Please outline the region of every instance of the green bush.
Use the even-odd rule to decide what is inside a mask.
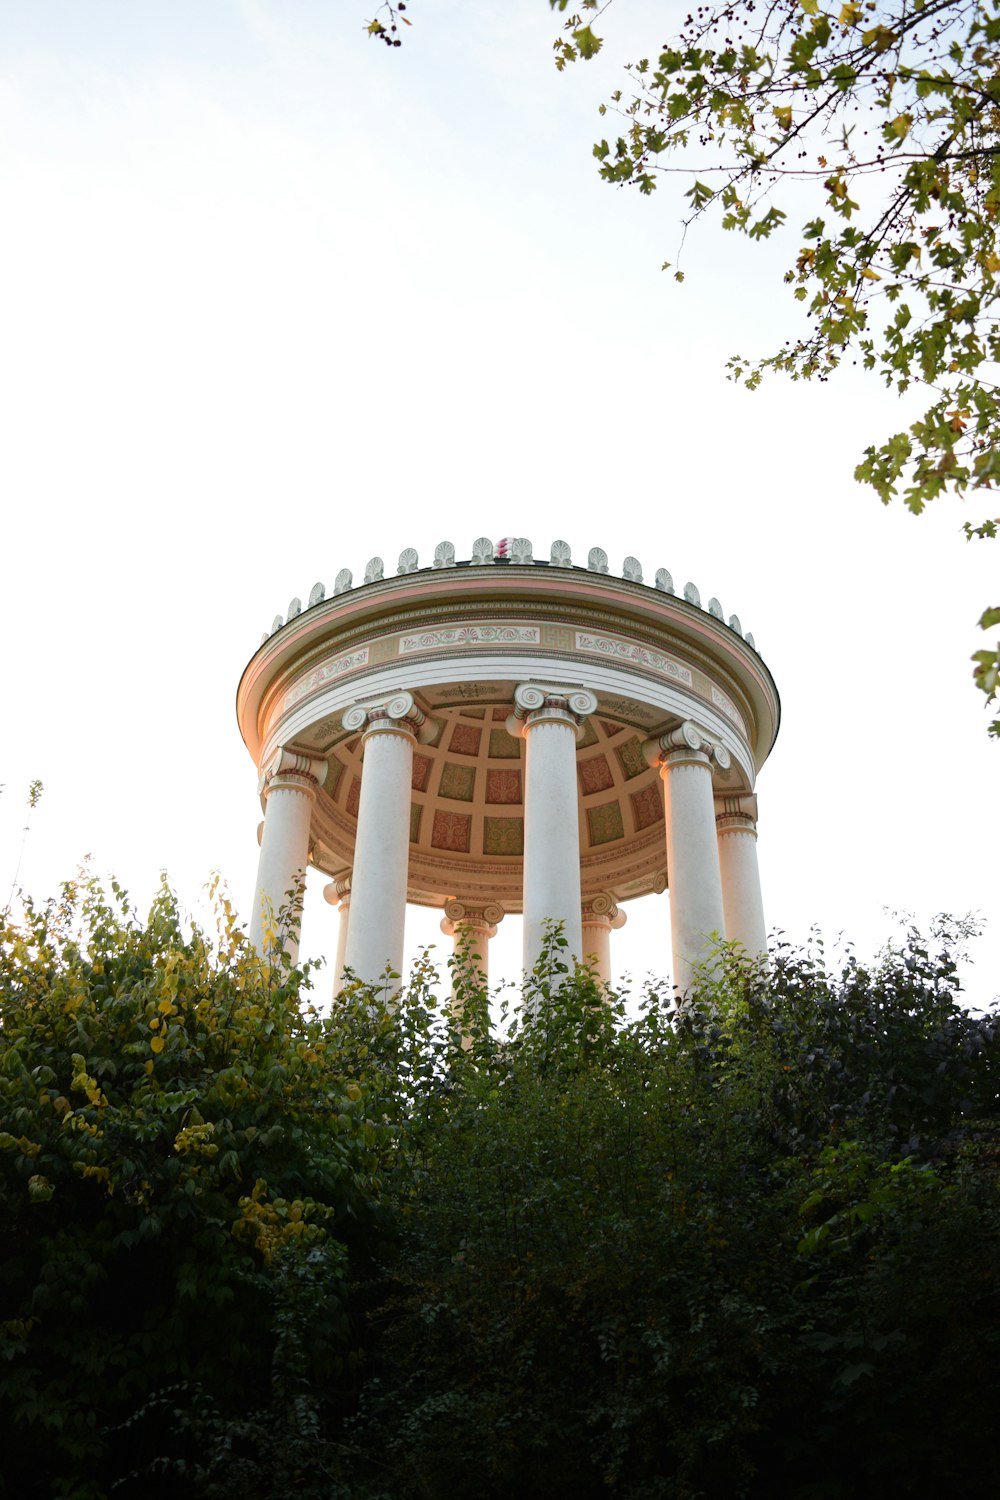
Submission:
[[[927,943],[913,933],[872,967],[775,946],[766,969],[722,953],[718,976],[681,1004],[664,985],[629,1003],[568,966],[558,932],[514,1013],[492,1029],[475,968],[458,958],[456,1010],[426,959],[398,993],[352,982],[326,1019],[307,1004],[309,973],[253,958],[223,902],[219,938],[186,929],[165,890],[145,923],[85,882],[0,941],[0,1245],[5,1271],[0,1326],[3,1480],[10,1496],[192,1496],[199,1500],[396,1500],[503,1496],[837,1500],[877,1486],[894,1494],[992,1494],[992,1434],[1000,1365],[997,1020],[962,1010],[954,960],[963,926],[943,921]]]
[[[374,1176],[380,1141],[358,1103],[360,1090],[326,1054],[331,1042],[318,1015],[302,1003],[303,972],[262,964],[247,948],[226,901],[219,899],[219,936],[184,930],[174,899],[165,886],[142,924],[117,886],[109,899],[93,881],[83,880],[0,936],[0,1417],[3,1427],[0,1491],[13,1497],[141,1495],[188,1493],[193,1473],[211,1469],[213,1446],[227,1449],[226,1422],[268,1407],[272,1442],[297,1441],[316,1427],[318,1401],[336,1404],[338,1388],[352,1385],[358,1347],[348,1309],[350,1277],[363,1262],[380,1212]]]
[[[353,1497],[690,1497],[854,1496],[877,1484],[896,1494],[993,1494],[993,1415],[999,1390],[996,1018],[972,1018],[959,1007],[953,949],[961,931],[944,924],[935,952],[913,935],[869,972],[850,957],[834,977],[816,955],[794,955],[780,946],[766,971],[728,959],[725,977],[679,1008],[666,988],[650,991],[637,1021],[600,995],[590,975],[560,976],[558,947],[506,1040],[477,1036],[471,1054],[449,1060],[444,1111],[408,1144],[427,1166],[418,1177],[395,1176],[390,1192],[403,1229],[387,1283],[380,1335],[349,1440],[357,1457],[344,1470]]]

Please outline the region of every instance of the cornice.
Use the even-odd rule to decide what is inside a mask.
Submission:
[[[643,596],[651,592],[643,586],[613,579],[617,595],[626,594],[647,606],[640,616],[625,612],[606,597],[599,600],[590,587],[572,597],[555,596],[551,587],[540,593],[536,574],[531,580],[535,587],[500,593],[494,578],[489,600],[480,599],[473,614],[466,588],[456,595],[439,589],[432,604],[424,592],[419,600],[403,601],[393,589],[383,595],[381,612],[366,611],[362,620],[338,599],[340,620],[322,620],[317,610],[297,649],[269,666],[262,658],[259,673],[270,677],[258,707],[256,731],[261,738],[273,720],[277,701],[296,681],[334,654],[348,656],[362,644],[372,649],[391,638],[432,628],[482,623],[484,606],[491,617],[528,624],[605,632],[648,649],[673,656],[686,667],[701,673],[729,696],[748,727],[752,743],[758,743],[763,728],[754,703],[740,676],[740,669],[752,665],[750,648],[722,622],[674,596],[659,596],[656,602],[660,619],[654,619]],[[637,662],[619,663],[550,645],[528,649],[548,658],[572,662],[575,676],[590,662],[626,666],[632,674],[655,684],[661,679]],[[449,656],[502,662],[515,652],[495,644],[471,643],[449,650]],[[776,689],[766,669],[751,671],[776,730],[779,707]],[[361,679],[394,663],[369,661],[341,680]],[[426,653],[416,649],[405,658],[408,665],[420,661]],[[686,620],[687,631],[678,637],[673,627]],[[489,568],[465,570],[466,574],[489,574]],[[426,651],[428,663],[438,658],[433,650]]]
[[[732,656],[772,701],[776,726],[780,709],[776,687],[758,652],[720,618],[683,599],[632,581],[577,568],[543,568],[536,565],[497,567],[491,564],[437,572],[430,570],[368,584],[315,605],[296,616],[265,641],[246,666],[236,698],[239,715],[261,674],[285,676],[309,658],[316,631],[322,638],[315,649],[322,653],[335,638],[344,647],[359,638],[378,639],[412,622],[437,618],[471,604],[479,613],[485,601],[505,615],[527,605],[535,614],[558,594],[555,611],[583,606],[595,618],[618,622],[618,628],[653,630],[654,642],[667,619],[679,628],[687,644],[697,651],[690,633],[712,643],[713,649],[705,657],[719,667]],[[620,614],[622,601],[634,607],[626,614]],[[617,608],[608,610],[609,597],[619,601]],[[264,687],[260,698],[270,696]]]

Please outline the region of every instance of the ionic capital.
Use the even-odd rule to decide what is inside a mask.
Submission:
[[[719,797],[715,800],[717,833],[721,835],[733,833],[744,833],[756,838],[758,808],[756,794]]]
[[[280,746],[270,760],[262,769],[258,784],[258,793],[265,799],[272,791],[286,789],[298,790],[313,798],[325,779],[328,767],[326,760],[299,753]]]
[[[411,693],[401,690],[381,699],[358,702],[347,709],[342,716],[342,726],[349,731],[362,730],[364,741],[376,734],[387,733],[427,742],[434,737],[433,727],[416,704]]]
[[[351,874],[347,874],[329,882],[324,888],[323,892],[324,898],[331,906],[340,908],[342,913],[348,909],[350,903],[351,885]]]
[[[496,935],[497,927],[506,914],[503,906],[498,903],[468,904],[452,897],[444,905],[445,915],[440,924],[443,933],[454,938],[464,932],[474,933],[491,938]]]
[[[539,723],[552,722],[567,724],[575,730],[578,739],[583,738],[582,720],[597,710],[597,698],[591,691],[581,686],[557,685],[530,682],[517,685],[514,695],[515,710],[507,721],[507,731],[516,737],[522,737]]]
[[[731,765],[731,756],[725,746],[711,738],[701,727],[691,720],[685,720],[680,725],[664,734],[644,741],[643,752],[649,764],[667,768],[685,764],[702,765],[709,768],[714,764],[721,770],[726,771]]]
[[[611,894],[603,892],[584,899],[581,904],[582,925],[585,929],[589,927],[597,927],[617,931],[626,925],[627,918]]]

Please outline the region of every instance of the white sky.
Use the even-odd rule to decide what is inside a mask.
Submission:
[[[20,882],[38,898],[53,893],[86,852],[145,903],[164,867],[189,907],[216,868],[246,909],[256,868],[256,773],[235,726],[235,686],[265,627],[315,583],[414,545],[425,560],[445,537],[466,557],[476,535],[528,535],[540,556],[561,536],[581,558],[592,545],[695,582],[752,630],[783,696],[783,728],[759,781],[761,869],[768,921],[803,939],[813,923],[871,953],[893,929],[885,910],[982,912],[991,924],[976,946],[968,996],[984,1004],[996,993],[1000,934],[995,912],[999,756],[967,668],[981,608],[995,601],[996,546],[966,544],[954,500],[919,519],[880,504],[850,478],[863,446],[899,425],[900,406],[856,373],[816,388],[775,382],[751,396],[725,381],[727,355],[771,352],[799,315],[779,280],[792,240],[759,250],[707,226],[688,240],[683,288],[658,269],[676,254],[681,184],[645,200],[600,184],[589,147],[610,128],[595,113],[628,58],[655,47],[686,14],[683,6],[624,0],[607,16],[608,48],[597,63],[556,74],[549,49],[558,25],[543,0],[411,0],[405,47],[391,52],[363,36],[364,0],[0,0],[0,467],[6,680],[0,746],[0,903],[15,876],[29,780],[46,783],[21,862]],[[628,927],[615,938],[616,969],[640,974],[670,965],[666,900],[630,903]],[[308,897],[303,951],[333,954],[336,916],[321,900],[319,880]],[[494,944],[495,977],[519,967],[519,920],[510,918]],[[407,946],[441,939],[435,914],[410,909]]]

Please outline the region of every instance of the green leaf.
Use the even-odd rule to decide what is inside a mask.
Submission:
[[[589,25],[572,31],[572,36],[582,59],[587,60],[597,55],[603,44],[602,38],[596,36]]]

